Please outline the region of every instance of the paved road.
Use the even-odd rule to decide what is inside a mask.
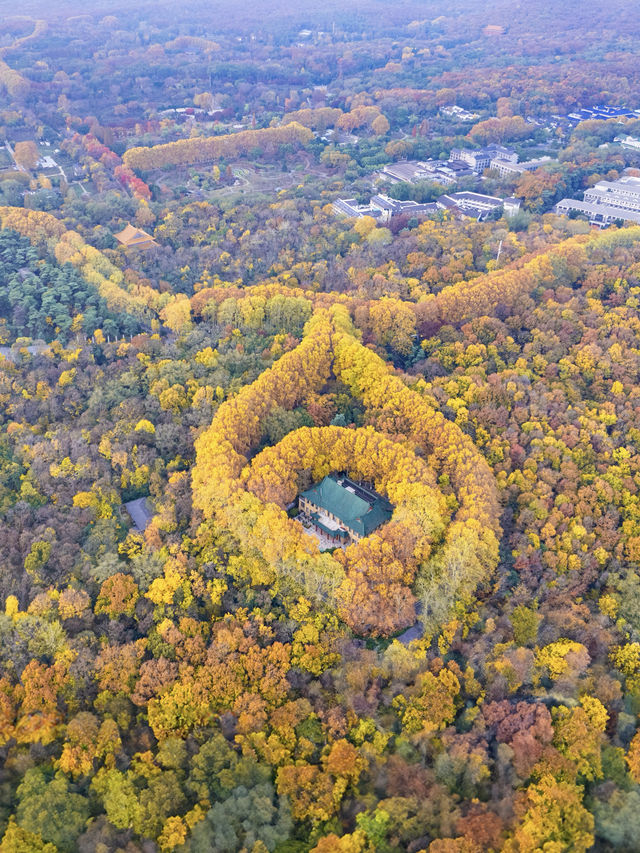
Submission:
[[[134,528],[140,532],[144,531],[153,517],[153,513],[150,509],[146,498],[142,498],[127,502],[124,505],[134,523]]]
[[[15,166],[17,170],[22,172],[26,172],[26,169],[16,161],[14,151],[8,140],[5,139],[5,146],[8,152],[12,158]]]
[[[397,640],[404,645],[408,645],[411,641],[419,639],[423,636],[424,632],[423,626],[421,622],[417,622],[412,626],[410,627],[404,632],[397,637]]]
[[[19,354],[20,349],[27,349],[32,355],[40,354],[48,350],[50,346],[46,345],[32,345],[25,347],[11,348],[13,347],[0,346],[0,356],[14,362]]]
[[[407,645],[412,641],[417,640],[422,638],[424,634],[424,627],[420,618],[422,611],[422,604],[418,601],[415,606],[416,618],[416,622],[396,638],[402,644]]]

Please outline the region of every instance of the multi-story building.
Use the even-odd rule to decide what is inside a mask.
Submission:
[[[475,173],[480,174],[491,165],[492,161],[502,160],[502,161],[513,163],[518,163],[518,155],[514,150],[500,145],[492,144],[484,148],[474,150],[468,149],[452,149],[450,156],[452,161],[460,160],[466,163],[472,168]]]
[[[616,181],[607,181],[603,180],[596,183],[595,186],[585,191],[583,201],[598,204],[603,204],[629,211],[640,211],[640,178],[626,176]]]
[[[368,535],[391,519],[393,508],[385,498],[347,478],[332,475],[326,477],[319,483],[301,493],[298,500],[301,513],[320,531],[338,542],[356,541]]]
[[[484,220],[494,211],[503,207],[503,199],[473,192],[460,192],[442,195],[436,203],[440,209],[449,211],[455,215],[466,217],[472,217],[480,220]]]
[[[412,200],[399,201],[380,194],[372,197],[367,205],[361,205],[354,199],[338,199],[333,204],[334,212],[339,215],[354,218],[359,218],[365,216],[370,216],[383,223],[388,223],[392,217],[404,214],[419,216],[425,216],[436,212],[437,208],[435,203],[420,204]]]
[[[628,221],[640,224],[640,212],[634,211],[623,211],[619,208],[603,204],[593,203],[571,199],[563,199],[555,205],[555,212],[564,215],[568,215],[572,212],[586,216],[591,224],[602,228],[614,223]]]
[[[498,172],[501,177],[517,177],[527,171],[533,171],[542,166],[547,165],[552,162],[552,158],[548,156],[544,157],[522,162],[513,162],[505,159],[495,158],[490,162],[490,168]]]
[[[567,215],[573,211],[577,213],[587,215],[592,223],[602,227],[620,220],[625,221],[640,222],[640,178],[626,176],[616,181],[600,181],[593,187],[585,191],[583,201],[565,198],[556,204],[555,212]]]

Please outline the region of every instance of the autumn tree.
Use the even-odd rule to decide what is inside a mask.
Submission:
[[[37,145],[34,141],[20,141],[15,144],[14,150],[14,154],[16,162],[19,166],[28,171],[32,171],[36,166],[40,157]]]

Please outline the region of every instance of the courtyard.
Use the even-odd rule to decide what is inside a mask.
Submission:
[[[302,524],[306,534],[316,540],[319,545],[320,551],[325,551],[336,548],[345,548],[350,542],[350,538],[339,538],[330,534],[327,530],[338,529],[334,521],[323,515],[320,519],[323,527],[328,528],[324,530],[313,521],[307,513],[300,513],[298,519]]]

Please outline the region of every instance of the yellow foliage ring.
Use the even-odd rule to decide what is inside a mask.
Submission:
[[[388,498],[394,507],[392,521],[403,528],[408,541],[413,543],[413,556],[418,564],[430,557],[432,544],[440,538],[445,529],[446,503],[436,485],[434,476],[425,461],[406,445],[388,439],[370,427],[355,429],[329,426],[312,428],[304,427],[288,434],[277,444],[262,451],[243,470],[241,478],[246,488],[265,503],[274,503],[283,508],[293,502],[300,491],[301,473],[306,474],[307,483],[318,482],[332,472],[345,473],[352,478],[374,484],[376,490]]]
[[[193,473],[193,503],[222,528],[233,532],[243,552],[236,562],[252,584],[302,587],[307,595],[328,604],[336,603],[336,591],[345,581],[344,568],[328,553],[319,554],[315,543],[274,502],[265,502],[245,487],[250,475],[243,473],[252,450],[260,442],[262,421],[277,407],[290,410],[318,396],[332,376],[342,381],[364,405],[367,415],[383,434],[402,444],[420,449],[437,475],[452,486],[457,504],[454,515],[447,527],[444,544],[421,564],[415,589],[422,600],[425,623],[435,628],[471,602],[477,586],[486,579],[497,563],[499,526],[495,482],[488,465],[469,437],[430,405],[421,394],[409,389],[375,353],[360,344],[346,309],[335,306],[329,310],[317,310],[307,324],[302,342],[218,409],[210,427],[196,440],[197,460]],[[421,505],[441,503],[437,492],[431,491]]]

